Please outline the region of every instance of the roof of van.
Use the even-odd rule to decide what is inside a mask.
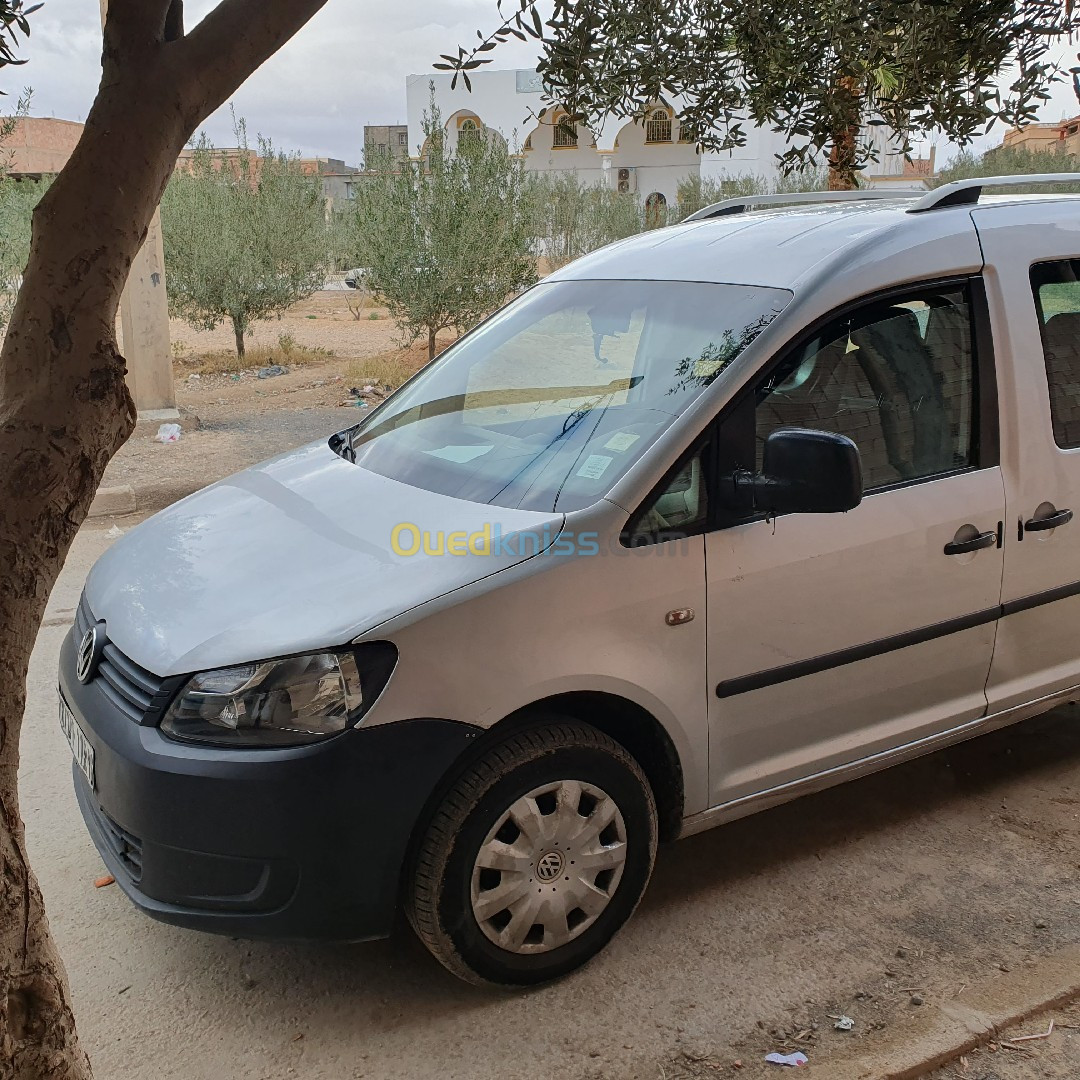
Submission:
[[[958,229],[956,215],[964,215],[971,230],[970,206],[948,207],[910,215],[911,198],[899,198],[776,207],[715,217],[646,232],[608,246],[576,260],[550,276],[548,280],[598,279],[681,280],[747,284],[795,290],[821,264],[834,259],[843,251],[851,253],[901,232],[909,233],[913,247]],[[980,207],[1038,200],[1061,202],[1069,196],[1008,195],[983,199]],[[1080,208],[1080,198],[1072,197],[1073,209]]]

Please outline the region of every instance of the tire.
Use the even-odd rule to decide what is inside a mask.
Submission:
[[[405,900],[406,915],[418,936],[442,965],[469,983],[514,986],[532,985],[568,974],[597,954],[633,914],[651,876],[657,843],[657,815],[651,788],[636,761],[616,742],[587,724],[553,715],[494,744],[456,781],[434,813],[417,848]]]

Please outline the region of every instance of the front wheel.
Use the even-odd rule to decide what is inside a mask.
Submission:
[[[429,824],[416,854],[406,909],[416,933],[437,959],[458,976],[475,983],[527,985],[555,978],[577,968],[602,949],[634,911],[652,874],[658,824],[652,792],[638,764],[620,745],[587,724],[553,717],[550,722],[515,732],[493,746],[454,784]]]

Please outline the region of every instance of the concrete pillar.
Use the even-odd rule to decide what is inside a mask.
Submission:
[[[128,364],[127,381],[140,416],[153,413],[152,418],[172,418],[158,415],[164,410],[176,414],[176,407],[162,238],[159,212],[155,210],[144,245],[134,259],[121,301],[122,350]]]
[[[121,346],[128,365],[127,381],[141,419],[174,419],[177,415],[174,384],[160,214],[156,209],[144,244],[135,258],[121,299]],[[100,0],[101,18],[104,25],[109,0]]]

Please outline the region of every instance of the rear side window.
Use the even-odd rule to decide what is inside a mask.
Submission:
[[[765,439],[779,428],[801,427],[849,436],[859,448],[866,491],[950,473],[976,464],[976,386],[971,307],[965,285],[916,290],[892,300],[871,302],[832,322],[804,346],[797,349],[758,386],[755,419],[758,471]]]
[[[1056,445],[1064,449],[1080,447],[1080,258],[1035,265],[1031,271],[1031,280],[1040,326],[1048,383],[1053,433]]]

